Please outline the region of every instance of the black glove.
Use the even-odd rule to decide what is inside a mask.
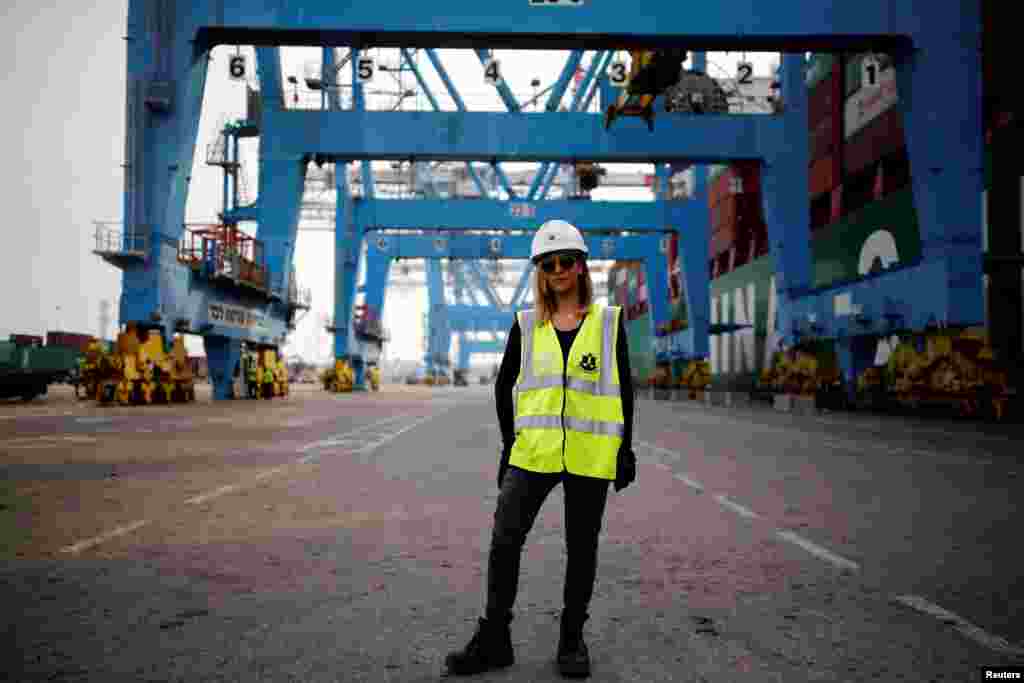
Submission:
[[[625,488],[636,479],[636,459],[635,454],[628,448],[619,451],[617,458],[617,467],[616,476],[614,484],[615,491],[618,492]]]
[[[502,483],[503,478],[508,467],[510,457],[512,448],[511,444],[507,446],[503,446],[501,456],[497,478],[497,485],[500,492]]]

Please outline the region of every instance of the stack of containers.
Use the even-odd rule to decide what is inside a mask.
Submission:
[[[718,173],[710,184],[709,201],[711,212],[711,237],[709,243],[709,253],[712,278],[725,274],[747,263],[755,257],[755,238],[766,244],[766,231],[763,220],[760,191],[760,164],[756,161],[738,161],[726,167]]]
[[[846,82],[843,121],[844,132],[843,167],[844,183],[852,181],[863,187],[870,185],[872,198],[876,200],[901,187],[906,179],[906,173],[886,173],[887,168],[891,170],[905,165],[906,155],[902,116],[898,103],[895,69],[890,59],[883,55],[874,55],[879,64],[878,87],[870,88],[863,85],[863,65],[866,54],[859,54],[849,59],[846,65]]]
[[[809,173],[809,192],[811,204],[811,229],[816,230],[837,220],[841,214],[841,193],[842,101],[840,61],[830,54],[819,54],[814,56],[807,74],[810,166]]]

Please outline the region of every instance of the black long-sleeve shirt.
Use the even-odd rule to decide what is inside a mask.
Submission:
[[[517,318],[508,334],[506,346],[496,382],[495,394],[498,418],[503,442],[506,446],[512,444],[515,438],[513,392],[519,373],[521,362],[521,331]],[[624,433],[620,451],[631,451],[634,397],[627,341],[622,315],[620,313],[616,347],[616,356],[624,418]],[[563,356],[563,367],[567,367],[570,348],[580,328],[566,332],[556,330]]]

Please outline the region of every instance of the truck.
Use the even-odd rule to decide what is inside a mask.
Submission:
[[[67,333],[50,333],[47,337],[48,344],[44,345],[42,337],[14,334],[6,341],[0,341],[0,398],[11,398],[20,397],[27,401],[46,394],[49,384],[58,382],[77,383],[79,372],[79,360],[84,352],[84,342],[80,335],[60,336]]]

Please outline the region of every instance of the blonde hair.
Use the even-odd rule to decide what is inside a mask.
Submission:
[[[551,319],[557,310],[557,299],[553,291],[547,286],[546,275],[539,266],[534,269],[533,282],[533,290],[537,327],[541,326]],[[579,308],[577,312],[577,319],[581,318],[594,300],[594,285],[585,259],[581,258],[582,271],[577,278],[577,289]]]

